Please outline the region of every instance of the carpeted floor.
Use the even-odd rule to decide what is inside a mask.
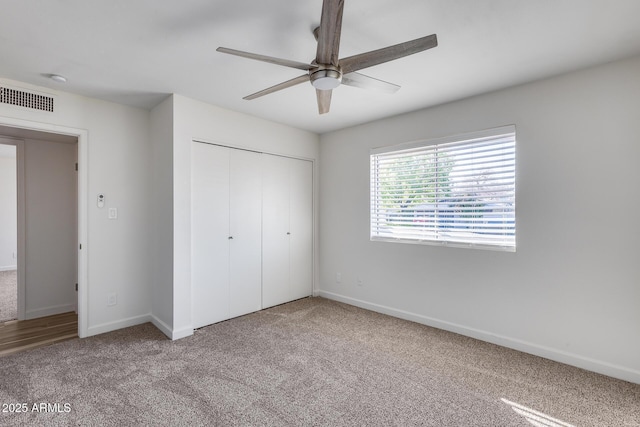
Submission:
[[[0,425],[92,425],[321,426],[531,426],[640,426],[640,386],[617,380],[461,336],[319,298],[308,298],[197,330],[194,336],[171,342],[149,323],[81,340],[74,340],[0,359]],[[27,413],[4,413],[5,405],[26,403]],[[38,412],[33,409],[45,409],[56,412]]]
[[[16,269],[12,271],[0,271],[0,323],[5,321],[17,319],[17,274]]]

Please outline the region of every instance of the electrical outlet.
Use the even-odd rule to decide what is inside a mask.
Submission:
[[[110,293],[109,295],[108,293],[107,306],[113,306],[117,305],[117,294],[115,293]]]
[[[341,273],[337,272],[336,275],[336,283],[340,284],[342,282],[342,278]]]
[[[364,283],[363,282],[363,281],[361,277],[358,277],[357,280],[357,285],[360,287],[362,287]]]

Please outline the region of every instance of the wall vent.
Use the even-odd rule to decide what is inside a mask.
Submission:
[[[53,97],[31,92],[11,88],[4,86],[0,86],[0,103],[43,111],[50,112],[54,112],[54,99]]]

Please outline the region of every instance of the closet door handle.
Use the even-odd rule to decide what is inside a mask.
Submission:
[[[233,236],[229,236],[228,239],[229,240],[233,240]]]
[[[291,235],[291,233],[289,232],[285,233],[288,235]]]

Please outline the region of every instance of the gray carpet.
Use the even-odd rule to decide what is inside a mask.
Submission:
[[[0,271],[0,323],[9,320],[13,320],[17,318],[17,273],[14,269],[13,271]]]
[[[624,382],[468,338],[319,298],[309,298],[203,328],[190,337],[172,342],[148,324],[0,358],[0,403],[27,403],[28,413],[0,413],[0,425],[121,425],[318,426],[531,426],[525,416],[543,418],[537,425],[562,426],[561,422],[582,426],[640,426],[640,386]],[[49,403],[57,413],[33,412],[33,404]],[[516,408],[502,398],[522,406]]]

